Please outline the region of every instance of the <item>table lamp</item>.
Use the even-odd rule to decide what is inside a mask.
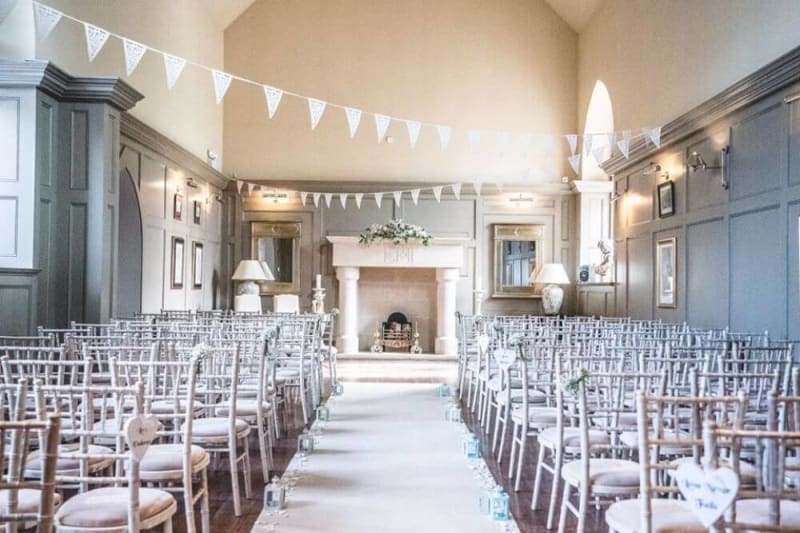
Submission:
[[[560,311],[563,300],[563,289],[558,285],[568,285],[570,281],[562,264],[554,263],[546,263],[536,276],[532,271],[529,279],[529,283],[541,284],[545,285],[542,290],[542,302],[544,311],[546,315],[557,315]]]
[[[238,285],[237,295],[258,295],[260,291],[259,286],[257,282],[275,280],[271,272],[266,272],[259,261],[255,260],[241,260],[232,276],[232,280],[240,282]]]

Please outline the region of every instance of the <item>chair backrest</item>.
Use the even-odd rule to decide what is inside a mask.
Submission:
[[[299,313],[299,296],[292,294],[281,294],[273,296],[273,312],[278,313]]]

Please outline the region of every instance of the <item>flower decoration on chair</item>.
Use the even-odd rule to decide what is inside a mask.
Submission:
[[[201,343],[194,346],[191,353],[193,357],[201,357],[213,351],[212,347],[205,343]]]
[[[583,368],[578,375],[569,378],[564,381],[563,388],[564,391],[569,393],[574,394],[578,391],[580,384],[586,380],[590,375],[589,371]]]
[[[376,240],[387,240],[392,241],[395,245],[406,244],[410,241],[418,241],[424,246],[429,246],[432,240],[432,235],[420,226],[406,223],[398,219],[396,219],[384,224],[374,224],[368,227],[364,232],[360,234],[359,241],[362,244],[370,244]]]

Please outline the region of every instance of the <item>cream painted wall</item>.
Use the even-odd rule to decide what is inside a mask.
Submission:
[[[286,97],[273,120],[268,119],[263,90],[234,82],[225,101],[225,171],[251,178],[444,181],[497,175],[519,179],[522,172],[542,181],[554,181],[566,173],[565,144],[556,142],[558,150],[546,162],[537,150],[525,157],[499,156],[493,137],[483,140],[486,148],[470,153],[466,136],[466,128],[564,133],[576,130],[576,92],[577,36],[543,0],[369,0],[309,0],[290,2],[259,0],[225,31],[225,68],[230,72],[321,99],[400,117],[456,126],[450,148],[443,155],[434,129],[424,129],[415,150],[410,148],[405,124],[393,122],[388,133],[395,139],[392,144],[377,144],[374,117],[365,115],[356,137],[350,141],[344,110],[329,107],[316,131],[310,131],[307,102]]]
[[[592,89],[597,79],[605,82],[611,95],[617,130],[666,123],[713,96],[735,82],[800,44],[800,4],[795,0],[608,0],[595,14],[589,25],[579,36],[579,91],[578,110],[582,128]]]
[[[222,154],[223,108],[215,103],[211,74],[187,65],[172,92],[166,86],[162,55],[147,53],[132,76],[126,77],[122,42],[111,37],[93,63],[88,62],[83,27],[73,22],[63,20],[47,38],[37,42],[36,57],[50,60],[73,75],[115,76],[123,78],[146,96],[133,110],[132,114],[204,160],[209,147]],[[223,64],[223,31],[200,4],[192,0],[48,0],[48,4],[79,19],[90,21],[108,30],[194,61],[221,68]],[[20,4],[30,4],[28,0],[20,0]]]
[[[35,37],[32,29],[34,24],[31,0],[2,0],[5,4],[2,9],[8,9],[9,3],[13,4],[6,18],[0,24],[0,58],[9,59],[27,59],[35,56]]]

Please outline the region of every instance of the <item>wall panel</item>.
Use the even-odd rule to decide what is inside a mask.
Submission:
[[[741,199],[778,188],[785,183],[787,174],[787,132],[787,123],[788,113],[785,105],[780,102],[762,112],[749,116],[731,128],[730,185],[732,199]]]
[[[627,239],[627,284],[628,294],[627,311],[630,316],[639,319],[651,319],[653,315],[653,271],[652,267],[653,257],[653,246],[650,233]]]
[[[690,224],[686,229],[686,314],[688,323],[695,327],[722,328],[728,325],[728,254],[727,221],[721,218]]]

